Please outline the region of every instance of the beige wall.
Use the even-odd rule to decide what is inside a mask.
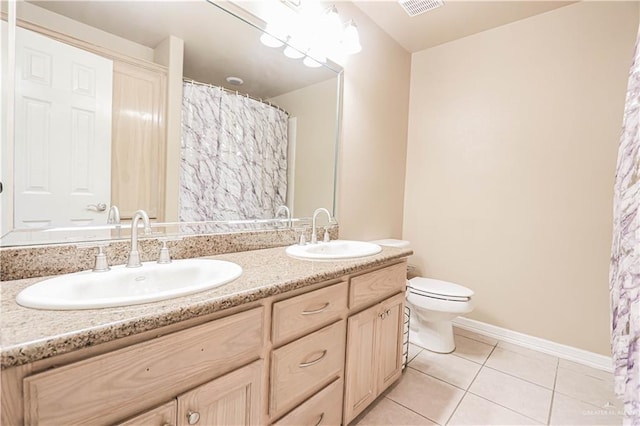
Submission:
[[[412,63],[408,154],[404,217],[404,238],[411,240],[415,255],[411,260],[423,275],[461,283],[475,290],[476,307],[470,318],[602,354],[609,354],[608,270],[612,227],[612,190],[618,142],[621,127],[627,75],[631,62],[638,20],[637,2],[583,2],[413,54]]]
[[[334,181],[334,165],[336,132],[335,127],[337,96],[337,77],[332,79],[270,99],[273,103],[288,111],[296,120],[296,135],[292,161],[294,170],[293,204],[287,199],[293,217],[311,217],[315,209],[324,207],[332,211],[333,205]]]
[[[363,48],[361,52],[348,58],[344,68],[343,117],[339,162],[337,217],[340,224],[340,238],[367,240],[386,237],[400,238],[402,231],[402,218],[406,151],[410,66],[411,56],[354,6],[347,3],[338,3],[337,8],[344,19],[353,18],[357,22]]]

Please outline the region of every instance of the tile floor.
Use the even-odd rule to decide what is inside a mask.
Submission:
[[[521,347],[455,328],[456,350],[451,354],[435,354],[414,345],[410,345],[409,366],[398,381],[353,423],[359,425],[550,425],[621,425],[621,404],[613,394],[613,381],[612,374]]]

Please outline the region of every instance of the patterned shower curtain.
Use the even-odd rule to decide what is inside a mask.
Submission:
[[[219,87],[187,82],[183,83],[183,99],[180,188],[179,200],[180,208],[180,221],[201,221],[273,218],[278,206],[285,204],[287,191],[287,135],[288,117],[286,113],[274,107],[241,94],[231,93]]]
[[[624,425],[640,425],[640,128],[640,51],[637,41],[634,60],[630,70],[623,125],[623,131],[620,142],[614,191],[614,228],[610,274],[611,311],[612,317],[612,345],[616,393],[624,399]]]

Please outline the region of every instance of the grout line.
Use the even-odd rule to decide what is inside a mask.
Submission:
[[[421,417],[426,419],[435,424],[439,425],[439,423],[428,417],[424,415],[419,413],[412,409],[392,399],[386,396],[385,397],[385,398],[397,405],[404,408],[404,409],[408,410]]]
[[[498,344],[500,340],[498,339],[487,337],[487,338],[492,340],[496,340],[496,343],[494,344],[488,343],[485,341],[480,340],[476,338],[463,335],[459,334],[456,334],[454,330],[454,336],[457,336],[465,338],[472,340],[476,342],[482,343],[487,345],[490,346],[496,347]],[[478,333],[473,333],[476,334]],[[483,337],[485,336],[480,336]]]
[[[553,408],[555,398],[556,390],[555,391],[558,376],[559,364],[559,358],[556,367],[554,381],[552,394],[549,408],[549,412],[547,418],[547,425],[550,425]]]
[[[471,394],[486,401],[505,409],[526,418],[536,422],[536,424],[540,424],[540,421],[513,409],[496,402],[489,399],[480,395],[476,394],[472,392],[468,392]]]
[[[463,397],[460,400],[456,406],[447,420],[445,424],[448,424],[451,420],[458,409],[461,403],[469,392],[469,390],[480,373],[485,366],[486,363],[489,358],[494,351],[497,346],[497,345],[492,348],[490,352],[483,362],[472,380],[469,385],[464,391]]]
[[[408,368],[410,368],[416,372],[417,372],[424,375],[453,387],[460,390],[465,391],[465,389],[453,384],[448,382],[445,380],[432,375],[424,372],[413,367],[409,366]]]
[[[549,391],[554,392],[554,389],[545,386],[515,375],[498,369],[490,366],[485,367],[492,370],[509,376],[525,382],[542,388]],[[555,386],[555,381],[554,384]]]

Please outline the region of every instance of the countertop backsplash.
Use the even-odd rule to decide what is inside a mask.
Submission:
[[[78,243],[30,246],[6,247],[0,248],[0,281],[6,281],[71,273],[93,268],[97,248],[88,248]],[[171,236],[167,243],[172,259],[184,259],[291,245],[298,242],[301,231],[292,229],[277,229],[219,234],[185,235],[177,239]],[[130,248],[130,238],[93,243],[96,244],[109,244],[104,249],[110,266],[125,264]],[[157,260],[163,235],[146,237],[140,231],[139,238],[139,252],[143,262]],[[339,234],[338,224],[328,228],[331,239],[337,239]],[[317,233],[320,240],[325,227],[320,227]],[[306,228],[305,233],[309,239],[311,230]]]

